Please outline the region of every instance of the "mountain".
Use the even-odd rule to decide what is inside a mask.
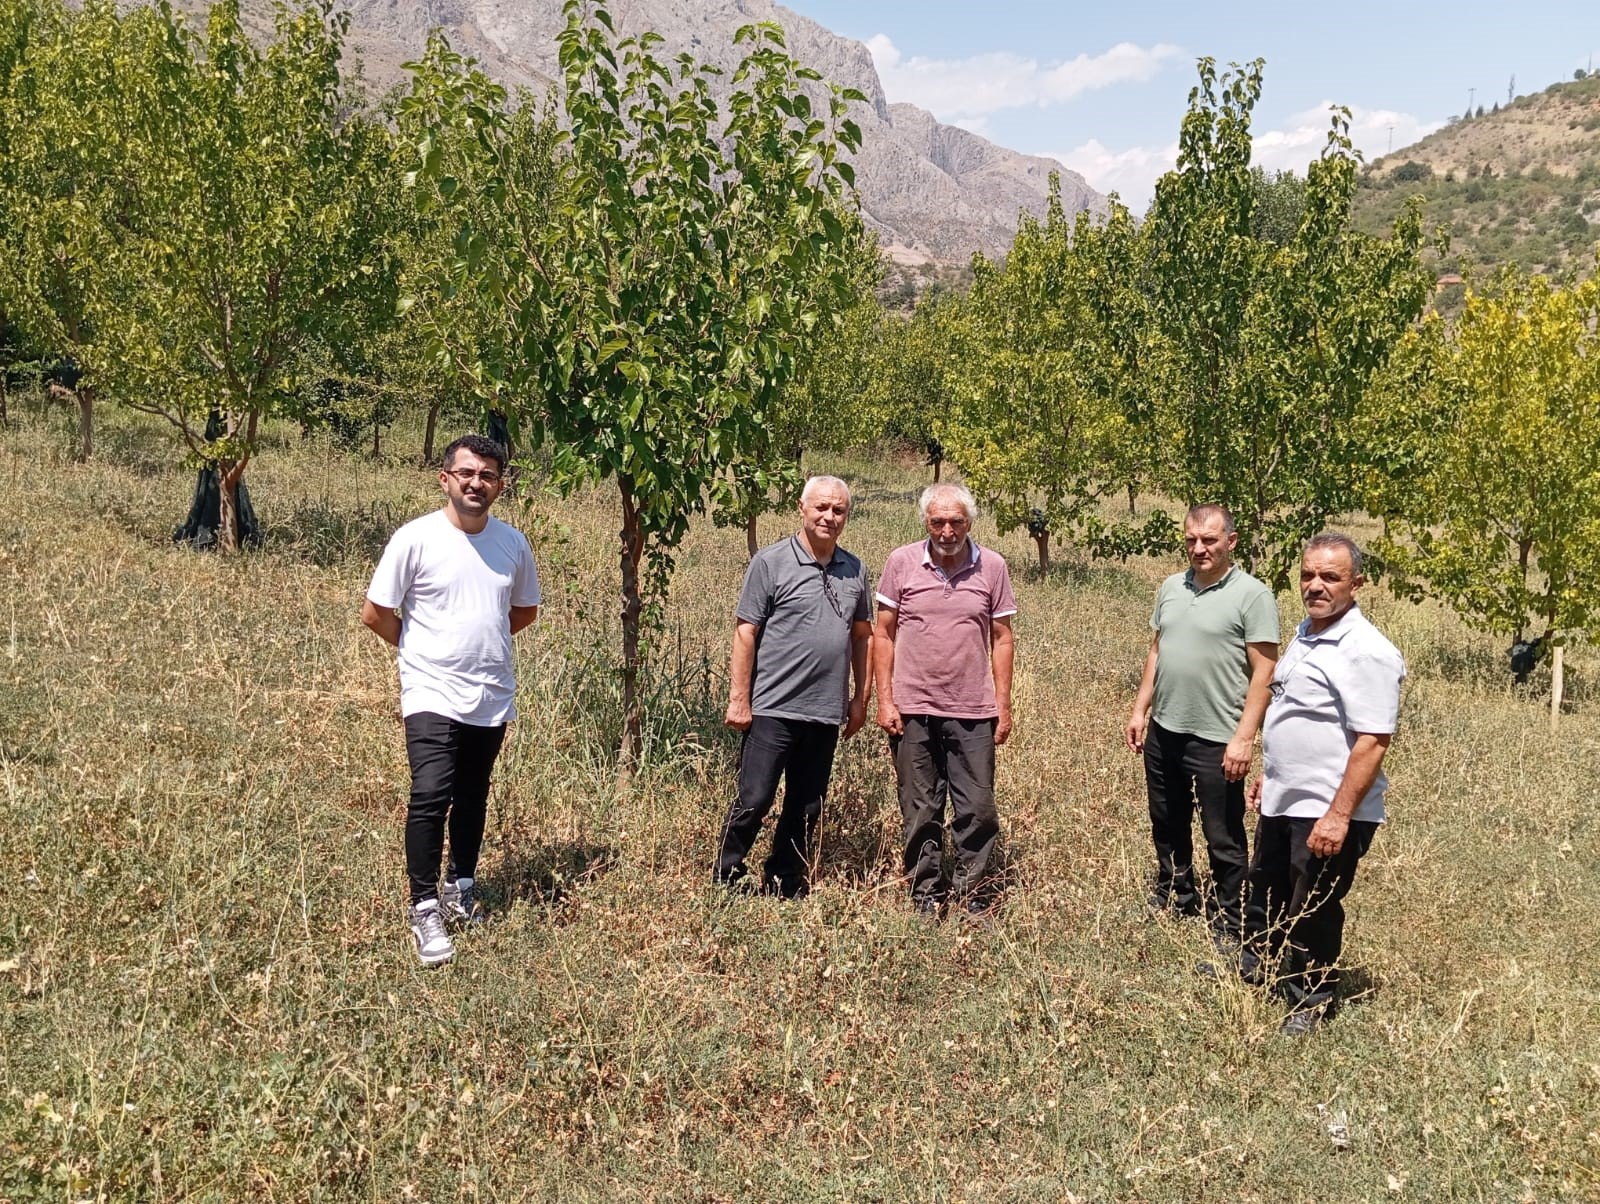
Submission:
[[[1424,218],[1427,228],[1445,222],[1452,230],[1451,252],[1441,264],[1441,273],[1472,272],[1514,262],[1525,270],[1551,273],[1592,272],[1600,228],[1600,78],[1599,74],[1563,83],[1453,122],[1418,142],[1373,162],[1361,176],[1353,219],[1358,228],[1376,233],[1387,227],[1406,197],[1419,194],[1425,198]]]
[[[1019,209],[1043,215],[1051,171],[1060,173],[1063,203],[1070,212],[1083,209],[1105,212],[1107,202],[1078,175],[1055,161],[1009,151],[965,130],[942,124],[916,106],[888,102],[866,45],[834,34],[810,19],[767,0],[616,0],[608,9],[620,33],[658,32],[665,40],[655,53],[664,62],[684,51],[731,74],[740,57],[731,40],[738,26],[772,20],[784,28],[789,53],[833,82],[860,90],[868,99],[852,108],[851,116],[862,128],[864,144],[854,160],[863,211],[886,253],[901,264],[959,264],[975,252],[1003,255],[1014,237]],[[546,92],[559,77],[556,36],[564,26],[561,0],[340,0],[352,19],[349,46],[375,92],[407,80],[401,64],[420,54],[430,29],[441,27],[455,49],[478,58],[488,73],[507,86]],[[271,31],[271,0],[245,0],[246,19],[252,31]]]

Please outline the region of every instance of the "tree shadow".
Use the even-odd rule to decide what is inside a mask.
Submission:
[[[288,515],[269,523],[264,534],[267,547],[281,554],[306,560],[321,568],[348,562],[373,563],[378,559],[393,532],[409,518],[389,502],[375,500],[359,506],[338,506],[326,501],[302,500]]]
[[[1363,966],[1342,967],[1339,972],[1339,997],[1341,1007],[1366,1004],[1376,998],[1382,988],[1381,980],[1367,967]]]
[[[516,845],[504,853],[493,873],[487,876],[484,883],[486,897],[504,909],[520,903],[555,914],[574,891],[601,878],[618,864],[620,852],[614,845],[579,840],[532,846],[525,851]]]

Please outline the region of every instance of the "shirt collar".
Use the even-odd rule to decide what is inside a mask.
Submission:
[[[798,563],[816,565],[823,568],[822,563],[809,553],[797,534],[790,536],[790,542]],[[828,564],[830,566],[840,560],[843,553],[836,542]]]
[[[966,564],[957,569],[975,566],[979,560],[979,547],[973,539],[969,536],[967,540],[969,551],[969,556]],[[925,539],[923,543],[923,549],[922,564],[929,566],[934,565],[931,553],[931,540]]]
[[[1332,625],[1321,632],[1313,634],[1309,629],[1310,618],[1302,620],[1297,629],[1296,638],[1309,643],[1337,643],[1363,620],[1358,604],[1352,603],[1348,610]]]
[[[1197,595],[1220,587],[1228,582],[1239,570],[1239,566],[1235,564],[1230,564],[1229,568],[1219,579],[1208,586],[1201,587],[1196,585],[1195,576],[1195,570],[1191,567],[1185,570],[1185,584]]]

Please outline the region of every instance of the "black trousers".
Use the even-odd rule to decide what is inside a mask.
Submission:
[[[407,870],[413,904],[437,897],[440,865],[448,822],[449,856],[448,877],[474,877],[484,832],[491,771],[505,738],[505,725],[487,727],[468,725],[431,712],[408,715],[404,722],[412,783],[405,833]]]
[[[1153,841],[1157,858],[1157,878],[1152,903],[1192,914],[1203,908],[1194,873],[1193,818],[1197,802],[1212,876],[1204,906],[1217,933],[1237,941],[1241,935],[1243,904],[1248,868],[1243,781],[1226,781],[1222,764],[1225,745],[1186,733],[1171,732],[1151,720],[1145,737],[1144,760]]]
[[[763,885],[791,898],[803,893],[808,884],[811,846],[830,778],[839,732],[839,725],[756,715],[741,744],[738,791],[723,825],[714,876],[718,882],[732,883],[747,876],[746,859],[774,802],[781,777],[786,789],[762,877]]]
[[[994,799],[995,759],[995,719],[960,719],[926,715],[902,715],[904,735],[889,737],[897,775],[904,836],[904,864],[913,899],[920,904],[936,904],[946,895],[942,866],[945,801],[948,794],[952,815],[951,827],[956,863],[955,878],[950,888],[956,896],[982,906],[993,891],[989,867],[999,837],[999,821]]]
[[[1342,901],[1353,883],[1357,865],[1370,846],[1379,824],[1352,820],[1340,853],[1328,858],[1316,857],[1307,846],[1307,839],[1317,819],[1263,816],[1257,825],[1255,853],[1249,870],[1249,892],[1245,920],[1246,949],[1266,962],[1281,958],[1277,981],[1293,1008],[1304,1009],[1332,1001],[1338,991],[1337,963],[1342,950],[1344,911]]]

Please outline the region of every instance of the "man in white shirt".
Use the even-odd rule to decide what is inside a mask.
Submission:
[[[1299,586],[1307,614],[1276,666],[1263,730],[1264,772],[1249,787],[1248,804],[1260,810],[1245,917],[1246,945],[1240,969],[1247,981],[1264,982],[1270,962],[1281,957],[1276,984],[1291,1005],[1282,1032],[1302,1036],[1314,1030],[1336,1001],[1344,918],[1342,901],[1383,817],[1387,782],[1380,768],[1396,727],[1405,665],[1400,653],[1361,613],[1355,598],[1364,581],[1360,548],[1346,535],[1330,532],[1313,537],[1304,550]]]
[[[446,448],[439,480],[446,498],[444,508],[404,525],[390,540],[375,572],[361,611],[362,622],[398,650],[402,709],[412,781],[405,844],[411,903],[408,920],[421,962],[431,966],[450,960],[455,950],[446,928],[480,924],[485,916],[475,890],[475,872],[484,831],[491,770],[515,711],[511,637],[536,619],[540,597],[538,576],[526,536],[487,513],[503,489],[506,455],[501,445],[482,436],[468,434]],[[439,875],[448,823],[449,863],[443,883]]]

